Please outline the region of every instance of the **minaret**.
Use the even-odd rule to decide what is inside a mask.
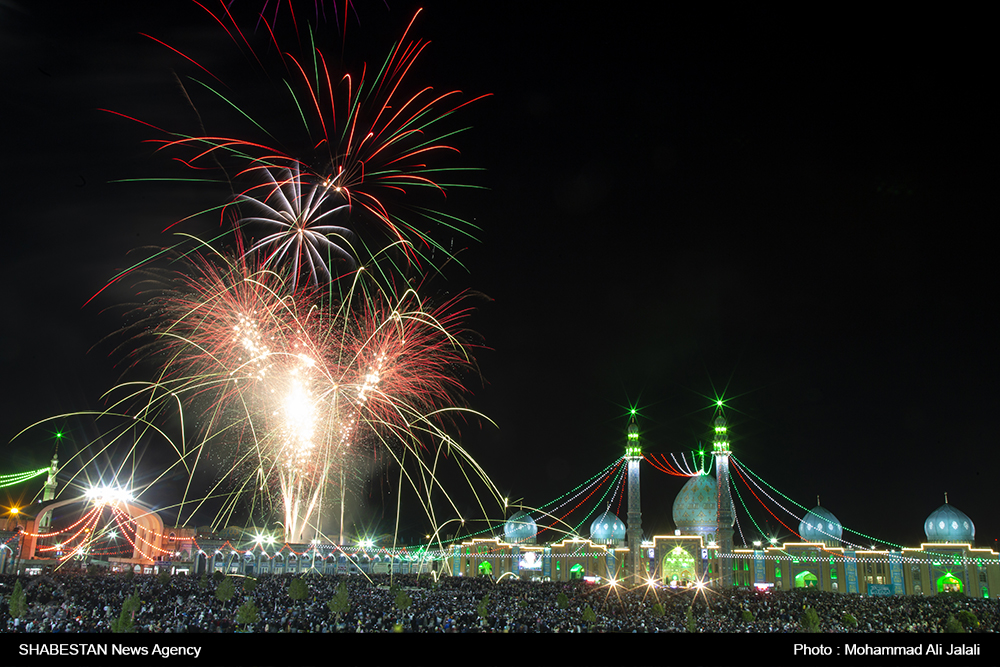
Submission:
[[[44,504],[52,501],[55,497],[57,486],[56,475],[59,469],[58,450],[58,443],[57,443],[50,463],[50,467],[43,491],[42,503]],[[48,512],[43,517],[39,526],[39,532],[51,527],[52,513]]]
[[[640,492],[640,463],[642,459],[642,449],[639,441],[638,426],[633,412],[627,431],[627,440],[625,457],[628,463],[628,494],[627,537],[629,548],[628,565],[627,570],[632,583],[638,583],[643,573],[641,566],[641,544],[642,538]]]
[[[727,431],[727,421],[724,416],[722,402],[719,401],[714,423],[713,454],[715,458],[717,481],[717,530],[716,537],[718,548],[718,567],[720,571],[720,584],[723,588],[732,586],[732,571],[733,527],[735,520],[731,495],[728,463],[731,452]]]

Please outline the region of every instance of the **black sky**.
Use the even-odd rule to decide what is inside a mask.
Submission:
[[[786,495],[811,508],[817,496],[849,528],[898,544],[917,545],[923,519],[943,502],[943,494],[976,522],[978,544],[994,546],[1000,534],[994,499],[997,329],[994,248],[997,136],[990,40],[981,21],[968,15],[810,14],[757,8],[650,9],[628,6],[591,11],[561,2],[525,10],[505,4],[428,2],[414,32],[432,43],[412,77],[442,90],[492,95],[462,111],[461,163],[485,169],[471,178],[487,190],[454,193],[443,208],[482,227],[478,243],[456,238],[469,273],[452,271],[447,289],[475,288],[489,296],[474,321],[490,349],[479,354],[486,382],[469,401],[499,425],[463,433],[465,443],[504,492],[538,506],[589,478],[622,454],[628,407],[637,406],[647,452],[686,452],[710,438],[711,398],[725,393],[735,456]],[[107,349],[93,346],[122,324],[115,302],[131,298],[124,286],[83,308],[137,247],[162,244],[168,222],[218,202],[211,188],[112,183],[116,179],[161,176],[173,167],[151,152],[148,129],[98,110],[107,107],[157,122],[191,122],[170,70],[184,71],[184,62],[138,32],[176,43],[207,45],[199,53],[238,81],[241,60],[228,61],[232,45],[197,7],[136,9],[135,4],[7,3],[0,7],[3,81],[6,323],[1,346],[5,381],[4,439],[52,414],[96,408],[117,375]],[[350,65],[382,58],[417,6],[392,0],[358,8],[360,22],[349,22],[344,55]],[[670,503],[684,481],[643,469],[643,524],[647,535],[671,531]],[[49,455],[45,433],[35,431],[9,445],[3,472],[43,463]],[[222,111],[205,110],[206,122],[223,121]]]

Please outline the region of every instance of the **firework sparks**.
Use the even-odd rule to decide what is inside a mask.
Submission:
[[[303,194],[303,182],[296,164],[292,170],[285,170],[281,181],[276,180],[270,170],[261,170],[267,179],[264,195],[256,198],[242,193],[238,198],[262,215],[241,217],[237,223],[241,226],[259,222],[273,232],[256,241],[247,253],[270,249],[264,267],[279,262],[287,256],[291,256],[292,267],[291,276],[292,291],[297,290],[300,273],[316,286],[322,276],[328,280],[331,276],[327,264],[333,256],[344,259],[352,269],[355,265],[352,255],[342,246],[349,246],[350,230],[340,226],[319,223],[348,208],[347,204],[328,206],[331,196],[340,192],[341,188],[330,179],[314,183],[307,194]],[[331,235],[339,239],[339,244],[331,240]]]
[[[323,50],[313,44],[298,57],[281,47],[267,18],[261,15],[257,19],[268,25],[266,50],[251,46],[253,36],[243,33],[228,10],[212,15],[240,50],[249,48],[268,81],[279,67],[265,66],[264,50],[280,53],[280,70],[284,72],[280,95],[269,99],[292,99],[280,122],[254,119],[246,104],[238,104],[239,93],[222,92],[218,77],[181,49],[152,39],[197,66],[198,73],[188,79],[209,94],[211,100],[251,121],[261,137],[231,136],[226,133],[191,135],[175,133],[144,121],[137,121],[169,137],[152,141],[197,171],[224,166],[246,176],[261,169],[270,183],[267,198],[238,195],[233,204],[250,206],[257,215],[237,217],[278,227],[258,244],[273,248],[273,259],[288,257],[314,281],[324,273],[320,265],[328,255],[347,260],[351,255],[341,243],[330,241],[329,234],[347,237],[345,227],[314,224],[345,205],[357,223],[359,214],[373,224],[355,225],[387,238],[376,243],[375,253],[387,245],[397,245],[414,261],[427,248],[435,248],[451,258],[451,253],[426,231],[431,224],[472,236],[474,226],[421,204],[420,191],[429,190],[444,195],[447,189],[473,186],[448,181],[468,169],[433,164],[442,154],[459,153],[449,140],[466,128],[450,129],[444,119],[485,95],[463,101],[459,89],[439,93],[429,86],[411,86],[407,77],[430,42],[408,38],[416,14],[380,68],[355,75],[331,66]],[[319,215],[320,204],[329,202],[335,192],[338,205]],[[306,137],[288,136],[286,127],[302,127]],[[284,169],[292,176],[275,179],[273,173]],[[215,82],[201,81],[206,72]],[[297,191],[284,194],[286,185]],[[196,104],[189,92],[185,100]]]
[[[369,295],[355,285],[343,301],[331,303],[308,291],[288,292],[287,281],[273,271],[254,267],[242,258],[227,260],[219,255],[192,254],[185,270],[176,274],[170,287],[152,296],[148,316],[140,326],[150,341],[136,349],[134,363],[155,359],[160,366],[159,379],[140,394],[144,403],[139,413],[146,420],[163,410],[164,402],[178,400],[202,404],[204,441],[225,440],[239,451],[233,458],[245,478],[258,476],[281,504],[288,541],[303,541],[315,531],[325,496],[342,466],[350,466],[362,441],[375,448],[420,456],[429,441],[460,451],[447,430],[458,414],[469,412],[461,405],[464,372],[473,368],[462,323],[469,311],[458,298],[435,308],[427,308],[413,289],[396,298],[378,291]]]

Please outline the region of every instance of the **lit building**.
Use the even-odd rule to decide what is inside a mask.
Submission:
[[[786,590],[810,588],[837,593],[879,596],[926,595],[955,592],[972,597],[1000,597],[1000,553],[975,546],[975,526],[971,518],[947,501],[931,512],[923,523],[926,540],[918,547],[895,549],[864,549],[847,543],[842,523],[830,509],[817,503],[799,522],[796,541],[741,547],[732,546],[734,515],[728,487],[729,425],[719,409],[714,419],[713,453],[717,477],[700,470],[686,481],[672,503],[673,534],[642,538],[639,465],[643,458],[635,417],[629,421],[625,454],[628,496],[626,521],[608,508],[591,521],[589,536],[563,534],[543,542],[535,519],[522,509],[513,513],[492,537],[473,537],[436,548],[427,546],[382,548],[367,540],[350,547],[315,541],[303,544],[286,544],[280,539],[238,528],[168,528],[153,510],[117,490],[96,490],[85,499],[55,500],[57,460],[54,456],[44,491],[45,502],[33,518],[22,512],[10,517],[6,531],[0,531],[0,572],[37,571],[65,563],[66,554],[52,548],[58,544],[57,531],[50,517],[87,501],[92,510],[111,511],[128,523],[126,554],[109,558],[80,549],[74,557],[81,566],[97,563],[109,568],[198,573],[219,571],[249,575],[312,572],[323,574],[382,573],[431,573],[457,576],[565,581],[582,580],[611,585],[684,587],[698,585]]]

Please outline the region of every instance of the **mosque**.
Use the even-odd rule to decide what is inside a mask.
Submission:
[[[1000,597],[1000,553],[975,546],[975,525],[967,515],[947,502],[929,514],[923,525],[926,539],[919,547],[888,550],[858,548],[843,540],[843,527],[833,512],[817,503],[798,524],[799,541],[733,547],[735,516],[730,492],[728,424],[720,406],[715,416],[712,446],[716,476],[703,472],[689,477],[672,504],[673,534],[645,537],[642,532],[639,464],[643,458],[638,426],[633,416],[628,426],[625,449],[628,500],[625,521],[609,510],[594,518],[587,536],[569,534],[555,541],[539,542],[536,521],[524,509],[513,513],[494,536],[469,538],[437,550],[418,547],[379,549],[372,545],[342,546],[322,543],[284,544],[271,542],[237,529],[166,528],[156,512],[131,498],[98,498],[117,512],[128,512],[136,527],[130,556],[107,559],[105,566],[149,572],[164,571],[198,573],[220,570],[240,574],[313,572],[347,574],[358,572],[435,572],[453,575],[567,581],[579,579],[610,585],[688,587],[736,587],[786,590],[809,587],[829,592],[881,596],[959,593],[971,597]],[[61,563],[52,527],[52,514],[71,501],[55,501],[57,460],[54,456],[45,487],[42,506],[34,519],[0,528],[0,572],[35,571]]]
[[[633,505],[640,495],[638,474],[628,478],[629,512],[625,522],[609,511],[593,520],[588,538],[575,536],[546,544],[536,544],[536,523],[523,511],[508,518],[502,536],[469,540],[452,547],[449,572],[457,576],[512,576],[561,581],[578,579],[627,585],[706,586],[789,590],[806,586],[830,592],[880,596],[923,595],[956,592],[971,597],[1000,597],[1000,554],[991,549],[975,547],[975,525],[967,515],[946,501],[923,521],[926,540],[918,547],[897,550],[859,549],[842,542],[843,527],[831,510],[818,504],[808,511],[797,527],[800,540],[741,548],[732,546],[734,516],[729,484],[727,421],[720,408],[714,420],[713,452],[717,477],[704,473],[689,477],[672,504],[674,534],[641,538],[641,515]],[[629,427],[625,454],[630,463],[642,457],[634,417]]]

